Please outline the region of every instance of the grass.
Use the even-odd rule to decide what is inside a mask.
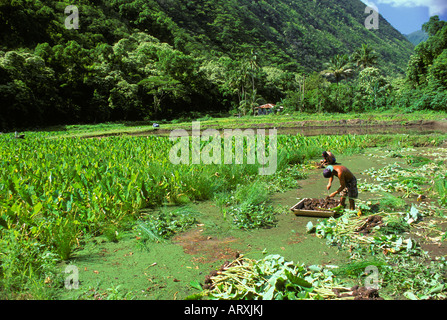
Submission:
[[[387,265],[385,261],[379,260],[369,259],[362,261],[351,261],[345,264],[340,265],[339,267],[334,269],[333,272],[336,276],[343,277],[356,278],[360,278],[365,275],[365,269],[370,266],[378,267],[379,271],[383,271],[383,267]]]
[[[382,196],[379,203],[379,211],[383,211],[392,212],[402,210],[406,207],[407,207],[407,204],[404,199],[401,198],[388,193],[382,193]]]
[[[231,217],[233,221],[234,226],[241,229],[250,229],[268,227],[274,226],[276,221],[274,207],[268,204],[270,191],[269,185],[265,182],[259,181],[255,181],[254,183],[247,185],[239,185],[233,193],[225,198],[219,197],[215,198],[222,208],[224,203],[228,208],[222,209],[225,217]]]

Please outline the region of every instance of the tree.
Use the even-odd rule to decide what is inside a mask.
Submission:
[[[335,100],[338,108],[339,96],[339,83],[343,78],[346,79],[354,75],[354,71],[353,66],[349,60],[347,55],[336,55],[327,63],[325,65],[327,68],[320,73],[329,79],[334,78],[337,85],[336,94]]]
[[[251,76],[252,92],[255,92],[255,79],[257,75],[257,73],[260,68],[260,67],[257,61],[257,56],[254,51],[253,49],[252,49],[250,54],[248,55],[246,59],[247,69],[250,76]]]
[[[439,88],[443,90],[447,90],[447,49],[445,49],[442,54],[437,57],[429,68],[428,75],[428,81],[429,85],[432,85]]]
[[[445,21],[440,21],[439,16],[436,15],[431,17],[427,23],[423,24],[422,29],[428,33],[430,37],[436,35],[437,32],[441,30],[446,26],[447,26],[447,22]]]
[[[256,90],[254,81],[255,77],[254,69],[250,71],[250,64],[247,59],[240,60],[242,61],[232,59],[227,57],[222,57],[217,62],[218,68],[215,67],[211,74],[214,80],[219,82],[220,89],[223,95],[231,97],[233,106],[237,109],[242,105],[246,105],[244,101],[248,101],[247,95],[251,90],[251,95]]]
[[[323,109],[329,89],[329,82],[320,74],[316,72],[310,74],[306,77],[305,86],[305,100],[309,111],[314,112],[319,112],[323,111]]]
[[[258,105],[264,102],[265,102],[262,96],[258,95],[256,89],[254,90],[249,92],[245,94],[245,98],[244,99],[240,101],[239,109],[242,113],[244,115],[251,113],[255,107],[260,106]]]
[[[369,67],[373,67],[377,65],[377,61],[379,57],[376,51],[375,51],[370,47],[366,44],[362,44],[362,47],[357,49],[351,56],[351,60],[355,62],[356,65],[362,69],[368,68]]]
[[[128,115],[135,110],[139,110],[141,107],[141,100],[138,94],[138,84],[129,84],[126,80],[122,80],[115,84],[110,93],[108,101],[110,108],[115,109],[121,109],[123,113],[124,120],[127,120]],[[99,94],[97,98],[100,98]]]
[[[45,122],[49,124],[55,123],[55,114],[54,110],[57,105],[58,100],[56,84],[53,70],[46,65],[44,60],[40,56],[30,53],[15,51],[7,51],[2,58],[0,54],[0,103],[1,107],[0,116],[2,123],[5,127],[18,126],[27,126],[31,124],[41,124]]]
[[[362,70],[359,75],[357,82],[356,95],[355,103],[357,106],[355,111],[365,111],[376,110],[386,105],[386,100],[390,92],[391,87],[387,80],[381,73],[379,69],[373,67],[369,67]]]
[[[445,110],[445,106],[447,102],[447,22],[440,21],[438,16],[433,16],[427,23],[423,25],[423,29],[429,34],[429,38],[415,47],[415,53],[411,58],[408,64],[406,79],[411,86],[418,90],[412,90],[416,93],[411,93],[412,104],[410,109],[415,110],[431,109],[438,110]]]
[[[165,76],[161,75],[162,76],[152,76],[137,83],[144,88],[145,92],[153,97],[153,108],[154,114],[158,114],[162,111],[161,106],[162,101],[169,96],[172,96],[174,99],[186,94],[184,87],[180,82],[166,75]]]
[[[329,79],[334,79],[337,84],[337,86],[342,79],[346,79],[350,77],[354,74],[354,70],[352,64],[350,63],[347,55],[337,55],[332,57],[329,62],[325,64],[326,69],[321,72],[321,74]]]
[[[429,38],[424,42],[420,43],[415,49],[415,53],[410,59],[407,70],[407,79],[415,85],[426,85],[428,77],[429,70],[438,56],[440,56],[447,48],[447,22],[443,21],[439,21],[438,15],[430,18],[429,22],[425,23],[423,28],[429,34]]]

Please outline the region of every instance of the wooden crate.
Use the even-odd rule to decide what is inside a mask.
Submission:
[[[295,215],[300,216],[324,217],[333,217],[335,213],[334,211],[325,209],[315,210],[308,210],[302,209],[304,205],[304,201],[309,198],[305,198],[290,208],[291,211],[293,211]]]

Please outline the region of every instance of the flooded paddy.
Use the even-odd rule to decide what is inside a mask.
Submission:
[[[399,123],[392,122],[374,123],[368,123],[367,121],[359,119],[352,119],[350,120],[328,121],[302,121],[283,123],[269,123],[255,124],[240,129],[265,129],[267,134],[269,134],[269,129],[277,129],[277,134],[286,135],[293,135],[300,134],[304,136],[331,135],[345,135],[349,134],[353,135],[390,134],[408,134],[412,135],[431,134],[447,133],[447,121],[415,121]],[[173,129],[165,129],[161,126],[160,128],[128,133],[130,135],[141,136],[154,135],[169,136]],[[226,129],[225,125],[207,125],[201,124],[201,130],[210,129],[222,130]],[[191,124],[177,128],[186,130],[189,135],[191,134]]]
[[[306,227],[310,221],[315,225],[325,219],[310,217],[296,216],[288,209],[305,197],[322,198],[327,196],[327,180],[323,178],[321,169],[308,167],[306,179],[297,181],[296,187],[287,191],[271,194],[269,202],[276,210],[276,226],[249,230],[235,228],[229,215],[225,215],[214,200],[189,203],[190,208],[199,213],[192,227],[166,241],[141,243],[141,234],[136,230],[123,233],[117,242],[111,242],[103,237],[87,239],[74,254],[69,263],[76,266],[79,270],[80,288],[76,290],[61,290],[60,299],[105,299],[109,298],[144,299],[183,299],[192,294],[197,294],[198,290],[191,286],[192,282],[203,283],[205,276],[218,268],[226,261],[232,261],[239,254],[255,259],[261,259],[268,254],[279,254],[287,260],[308,265],[344,265],[350,260],[350,249],[339,245],[329,245],[325,239],[307,232]],[[423,216],[410,235],[433,261],[447,255],[447,245],[440,239],[447,228],[445,221],[446,209],[439,201],[439,196],[430,185],[423,184],[406,193],[400,189],[384,191],[385,173],[377,171],[392,166],[410,170],[414,177],[414,160],[428,159],[426,164],[435,163],[440,168],[445,168],[445,159],[447,152],[446,148],[394,148],[373,148],[365,150],[360,154],[337,156],[337,161],[351,170],[358,179],[360,196],[356,202],[357,208],[368,205],[380,204],[382,199],[388,193],[403,201],[402,212],[408,212],[413,204],[418,207]],[[403,293],[383,291],[386,298],[404,298]],[[421,165],[420,173],[431,174],[430,169]],[[332,189],[338,188],[338,182],[335,178]],[[395,212],[394,208],[390,205],[389,210]],[[431,182],[428,178],[423,183]],[[441,175],[445,173],[434,170]]]

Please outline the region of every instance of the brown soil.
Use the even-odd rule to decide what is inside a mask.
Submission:
[[[436,257],[440,257],[447,256],[447,241],[443,241],[439,239],[447,232],[447,223],[444,218],[436,217],[430,217],[430,220],[435,222],[436,228],[430,229],[418,229],[417,228],[418,232],[414,232],[410,235],[421,245],[422,250],[427,251],[432,260]],[[429,219],[423,219],[426,221]]]
[[[354,300],[384,300],[384,299],[380,297],[377,289],[370,288],[364,287],[355,286],[351,288],[351,292],[345,293],[340,293],[337,289],[333,289],[333,291],[339,298],[344,297],[354,297]]]
[[[340,205],[340,201],[336,199],[332,198],[325,198],[321,199],[313,198],[308,198],[304,200],[303,205],[304,205],[302,209],[307,210],[331,209],[336,207]]]
[[[368,217],[363,225],[355,231],[365,235],[371,233],[372,229],[376,226],[383,224],[382,217],[377,215],[373,215]]]
[[[185,253],[195,255],[200,255],[199,260],[203,263],[215,262],[219,260],[233,258],[237,253],[235,250],[229,247],[230,243],[237,241],[237,238],[229,237],[223,239],[219,239],[209,236],[202,235],[202,229],[196,228],[178,235],[173,238],[173,242],[182,246]]]

